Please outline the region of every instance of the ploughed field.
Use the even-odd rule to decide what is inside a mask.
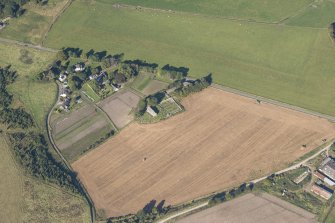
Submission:
[[[329,140],[335,136],[335,126],[326,120],[269,104],[259,104],[254,100],[212,88],[192,95],[181,101],[186,111],[167,120],[155,124],[145,125],[134,123],[125,128],[116,136],[73,163],[73,168],[79,173],[79,177],[86,186],[97,208],[105,210],[108,216],[114,216],[135,213],[146,205],[151,200],[161,201],[166,199],[166,204],[176,204],[194,199],[200,196],[228,188],[271,173],[276,170],[282,169],[298,158],[320,145],[325,138]],[[302,145],[307,145],[305,149]]]
[[[228,223],[254,222],[261,223],[277,223],[279,218],[281,222],[308,223],[317,223],[316,216],[302,209],[268,194],[261,194],[257,195],[250,193],[241,197],[195,214],[187,217],[178,221],[178,223],[196,223],[200,222],[205,223],[219,223],[223,222]]]

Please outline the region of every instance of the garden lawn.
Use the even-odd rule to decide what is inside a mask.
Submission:
[[[142,59],[164,65],[168,63],[177,66],[185,66],[190,68],[190,76],[199,77],[212,73],[214,82],[244,91],[331,115],[335,115],[335,100],[332,89],[335,84],[335,65],[333,58],[335,58],[335,48],[328,34],[328,29],[314,29],[306,27],[300,27],[226,20],[220,18],[182,13],[164,12],[150,9],[120,8],[113,6],[113,2],[104,0],[92,1],[79,0],[74,2],[53,27],[46,41],[48,47],[59,48],[66,46],[78,47],[86,49],[107,50],[111,53],[119,53],[124,52],[129,59]]]

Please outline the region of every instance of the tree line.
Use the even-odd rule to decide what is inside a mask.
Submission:
[[[28,113],[22,108],[11,108],[13,97],[7,90],[7,86],[15,81],[17,75],[15,71],[10,71],[10,67],[0,68],[0,122],[4,124],[9,128],[20,128],[25,129],[34,126],[34,122],[32,116]]]
[[[335,38],[335,22],[330,25],[331,35],[334,40]]]
[[[11,108],[13,97],[7,90],[7,85],[14,83],[17,77],[17,73],[11,70],[9,66],[4,68],[0,67],[0,123],[5,125],[9,128],[15,128],[15,132],[8,132],[7,135],[16,158],[16,159],[26,172],[37,178],[68,188],[72,191],[82,193],[82,188],[80,184],[77,180],[76,175],[55,159],[50,152],[48,144],[43,134],[31,127],[35,125],[32,116],[22,108]]]
[[[23,7],[27,2],[33,2],[40,5],[44,5],[47,4],[48,0],[0,0],[0,19],[2,19],[8,17],[18,17],[24,14],[25,10]]]

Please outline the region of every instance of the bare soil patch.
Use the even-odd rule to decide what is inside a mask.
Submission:
[[[93,106],[87,105],[86,105],[81,108],[77,110],[73,111],[68,115],[64,116],[60,116],[62,117],[54,121],[53,122],[53,133],[56,135],[72,126],[83,119],[90,117],[94,117],[95,114],[96,116],[96,112]]]
[[[197,94],[189,96],[182,103],[187,111],[165,121],[148,125],[132,124],[126,128],[115,137],[73,163],[73,167],[79,174],[80,179],[86,186],[97,208],[105,209],[108,216],[124,215],[130,213],[135,213],[153,199],[158,201],[166,200],[166,204],[176,204],[187,201],[212,192],[225,189],[284,168],[290,163],[323,143],[322,138],[332,139],[335,135],[335,128],[333,124],[323,119],[269,104],[259,104],[254,100],[215,89],[209,88]],[[308,145],[304,149],[301,145]]]
[[[269,223],[285,222],[304,223],[316,223],[316,216],[302,209],[268,194],[261,194],[257,196],[251,193],[217,206],[192,215],[180,220],[176,223],[196,223],[200,222],[205,223],[241,223],[246,222]]]
[[[131,92],[131,91],[126,90],[117,93],[105,99],[97,105],[100,107],[105,111],[112,120],[117,127],[118,128],[122,128],[132,121],[134,118],[132,114],[130,114],[132,110],[132,109],[136,107],[140,99],[141,98],[137,95]]]

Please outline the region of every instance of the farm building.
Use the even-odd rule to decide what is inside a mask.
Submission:
[[[327,200],[329,200],[331,198],[333,191],[331,189],[324,187],[326,186],[321,186],[314,184],[311,189],[312,192]]]
[[[111,86],[112,87],[114,92],[115,92],[119,91],[120,87],[119,85],[115,84],[112,83]]]
[[[321,164],[319,168],[319,171],[334,181],[335,179],[335,161],[331,158],[329,157],[325,159]]]
[[[157,115],[156,111],[150,106],[148,106],[146,112],[148,112],[151,116],[156,117]]]
[[[330,179],[318,171],[315,171],[314,174],[316,177],[330,186],[335,186],[335,182]]]

